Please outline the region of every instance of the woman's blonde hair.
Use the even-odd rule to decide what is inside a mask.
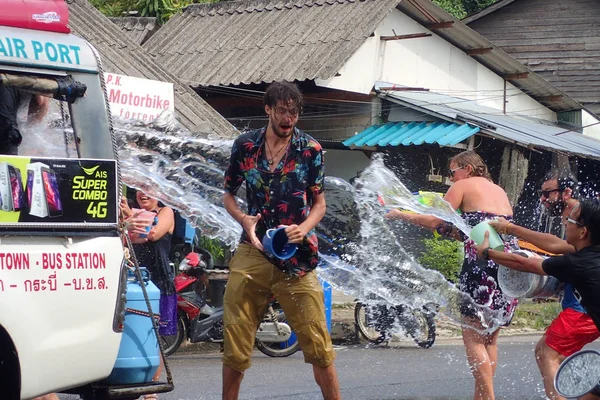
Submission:
[[[477,153],[473,151],[469,150],[460,153],[450,159],[449,164],[454,162],[458,167],[462,167],[471,166],[472,171],[469,176],[476,176],[485,178],[492,182],[491,176],[485,163]]]

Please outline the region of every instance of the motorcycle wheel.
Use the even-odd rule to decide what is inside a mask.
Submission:
[[[380,344],[388,340],[386,338],[385,332],[380,332],[373,326],[369,322],[367,318],[367,305],[361,302],[357,302],[355,308],[355,322],[356,326],[363,337],[368,341],[375,344]]]
[[[178,313],[177,327],[177,331],[176,335],[166,336],[161,335],[160,339],[163,347],[164,352],[167,357],[175,353],[182,343],[187,336],[187,324],[185,315],[180,311]]]
[[[266,342],[256,339],[256,346],[262,353],[271,357],[286,357],[291,355],[295,353],[299,350],[299,344],[297,338],[293,338],[285,342]],[[282,311],[278,316],[278,322],[287,322],[287,318],[286,320],[285,315]]]
[[[434,344],[436,337],[436,326],[434,316],[431,312],[423,312],[419,310],[413,310],[413,314],[417,322],[416,331],[412,332],[411,331],[411,335],[418,346],[425,349],[430,348]]]

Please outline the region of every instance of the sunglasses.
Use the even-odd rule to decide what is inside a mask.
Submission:
[[[567,217],[566,220],[567,223],[570,223],[575,224],[580,227],[585,227],[585,225],[569,217]]]
[[[550,194],[554,192],[560,191],[561,190],[557,188],[557,189],[544,190],[540,190],[538,191],[538,195],[541,197],[549,198]]]
[[[462,169],[466,168],[464,167],[466,166],[460,166],[462,167],[453,168],[455,169],[450,169],[450,176],[454,177],[455,171]]]
[[[283,107],[274,107],[276,114],[283,116],[288,115],[293,118],[297,117],[299,115],[300,111],[299,109],[290,109]]]

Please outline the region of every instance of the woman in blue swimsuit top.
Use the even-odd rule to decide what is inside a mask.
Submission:
[[[474,226],[480,222],[498,216],[512,218],[512,207],[505,191],[499,186],[493,183],[486,165],[478,154],[472,151],[465,151],[453,157],[449,164],[452,185],[443,198],[456,210],[462,210],[462,216],[470,226]],[[434,216],[406,213],[399,210],[392,210],[385,217],[401,219],[434,230],[445,236],[465,242],[465,258],[460,275],[459,288],[470,296],[475,303],[500,311],[504,317],[505,325],[509,324],[517,304],[516,300],[505,297],[501,291],[497,279],[498,265],[492,262],[479,260],[472,246],[473,242],[461,233],[452,225]],[[493,378],[497,364],[497,339],[500,329],[488,334],[482,334],[468,327],[481,328],[481,324],[472,303],[461,306],[464,323],[462,332],[468,361],[475,379],[475,391],[474,398],[494,399]],[[516,240],[512,239],[505,244],[507,248],[516,247]]]

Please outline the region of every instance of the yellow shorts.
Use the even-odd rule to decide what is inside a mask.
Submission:
[[[335,355],[326,323],[323,290],[314,270],[302,277],[287,275],[269,262],[261,252],[254,247],[246,244],[240,244],[229,265],[230,273],[224,297],[224,350],[223,361],[225,365],[235,370],[242,372],[250,367],[250,359],[254,344],[257,329],[265,313],[271,293],[276,297],[283,309],[290,326],[296,334],[306,362],[322,367],[327,367],[333,362]]]

